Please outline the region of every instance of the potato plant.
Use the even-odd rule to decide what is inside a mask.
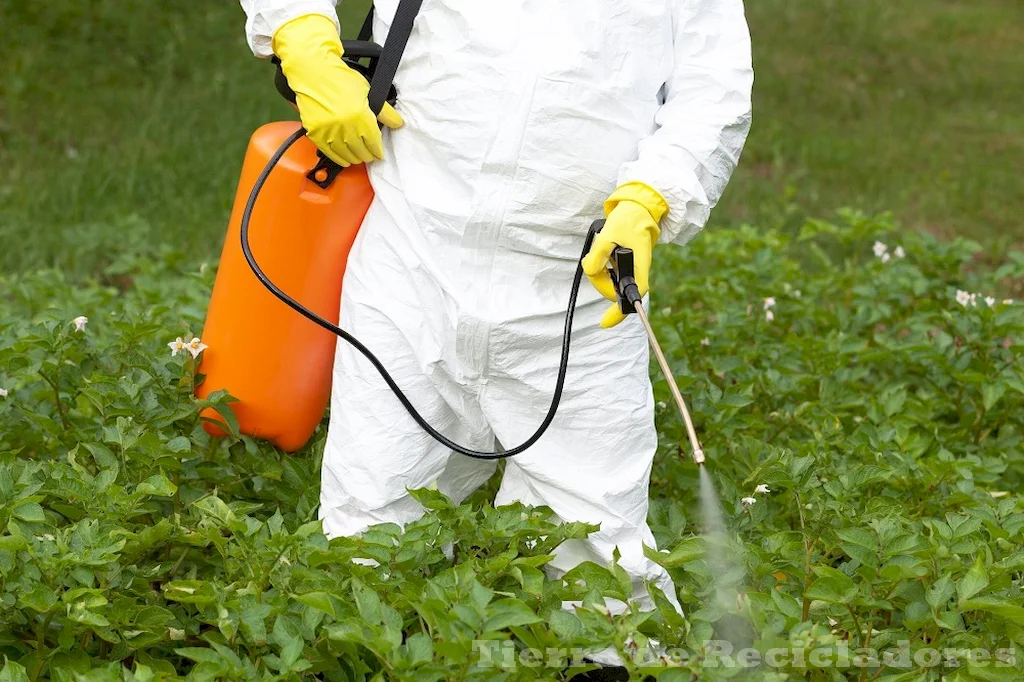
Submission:
[[[660,548],[649,555],[672,571],[685,617],[655,590],[655,611],[609,614],[605,598],[627,599],[630,581],[618,565],[585,564],[560,577],[544,571],[554,546],[594,530],[583,523],[558,524],[544,508],[491,506],[492,485],[458,507],[432,489],[414,492],[429,513],[404,529],[384,524],[357,538],[325,539],[316,518],[322,428],[305,450],[292,456],[237,433],[216,441],[203,432],[199,412],[211,406],[231,421],[230,395],[203,402],[191,397],[197,377],[188,341],[199,334],[213,274],[170,251],[120,260],[99,281],[71,282],[52,270],[0,280],[0,682],[34,680],[565,680],[581,670],[571,652],[615,646],[635,679],[1020,680],[1024,670],[1024,505],[1018,493],[1024,481],[1024,304],[1012,301],[1024,279],[1024,253],[983,254],[975,244],[900,231],[885,218],[846,212],[833,222],[811,221],[795,231],[742,228],[709,232],[684,249],[660,248],[651,312],[696,420],[728,522],[727,572],[709,561],[710,538],[702,533],[696,472],[665,382],[656,381],[661,449],[653,472],[651,520]],[[716,598],[716,581],[740,586],[730,600]],[[740,646],[762,658],[757,667],[741,662]]]

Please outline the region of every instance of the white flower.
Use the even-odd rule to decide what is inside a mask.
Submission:
[[[905,252],[902,246],[897,246],[895,250],[894,251],[894,255],[898,258],[900,259],[905,258]]]
[[[887,263],[889,262],[891,258],[890,254],[886,253],[881,256],[881,259],[883,263]]]
[[[963,290],[957,290],[956,296],[956,300],[960,305],[965,306],[970,302],[971,296],[969,293]]]
[[[987,296],[984,299],[985,303],[990,307],[994,307],[996,301],[997,300],[993,298],[995,297]]]
[[[873,251],[876,257],[882,258],[886,253],[888,249],[887,245],[879,241],[876,241],[873,246]]]
[[[710,342],[709,338],[705,337],[705,338],[701,339],[700,344],[702,346],[710,346]]]
[[[774,315],[772,311],[768,309],[765,313],[765,318],[767,322],[772,322],[774,319]]]
[[[970,304],[974,307],[977,307],[977,300],[978,294],[974,293],[973,293],[969,295]]]
[[[767,311],[776,305],[776,299],[773,297],[766,297],[764,301],[763,309]]]
[[[172,357],[176,356],[178,352],[186,350],[187,346],[181,337],[177,337],[175,340],[167,344],[170,349],[172,353]]]
[[[209,347],[207,345],[202,343],[198,337],[194,337],[187,345],[186,349],[191,354],[194,359],[198,357],[199,354]]]
[[[759,484],[755,489],[755,494],[765,494],[770,493],[770,490],[766,484]]]
[[[1004,299],[1001,304],[1007,305],[1011,305],[1014,303],[1014,299]]]
[[[1,388],[0,389],[0,398],[7,398],[9,394],[7,389]]]
[[[741,501],[744,506],[748,507],[756,503],[756,499],[753,497],[744,497]]]
[[[72,323],[75,327],[76,331],[80,332],[84,332],[86,326],[88,322],[88,318],[84,316],[80,316],[73,319]]]

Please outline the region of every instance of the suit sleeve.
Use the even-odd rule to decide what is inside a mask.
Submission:
[[[240,0],[241,5],[247,16],[246,27],[247,41],[255,56],[268,59],[272,54],[272,40],[275,33],[281,26],[291,20],[307,14],[322,14],[332,19],[338,26],[336,7],[337,0]]]
[[[737,164],[750,127],[753,76],[750,37],[741,0],[679,0],[675,3],[674,30],[674,66],[670,77],[663,87],[664,102],[656,116],[657,131],[640,143],[638,159],[624,165],[619,173],[619,184],[640,181],[659,191],[669,204],[669,211],[663,219],[660,241],[685,244],[702,229],[723,192]]]

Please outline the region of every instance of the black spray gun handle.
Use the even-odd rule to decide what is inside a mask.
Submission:
[[[625,314],[631,314],[636,312],[635,305],[642,302],[642,297],[635,278],[633,250],[617,245],[612,252],[608,267],[608,272],[615,287],[621,312]],[[595,221],[592,225],[588,237],[588,252],[594,236],[601,231],[605,224],[605,219]]]
[[[382,53],[382,47],[375,42],[363,40],[343,40],[342,44],[345,63],[365,77],[370,82]],[[307,178],[325,190],[331,185],[344,168],[318,149],[318,164],[307,173]],[[290,104],[296,105],[296,94],[289,84],[281,66],[280,59],[275,56],[270,59],[275,66],[275,88]],[[394,105],[398,96],[393,84],[387,98],[387,102]],[[366,65],[359,60],[369,60]]]

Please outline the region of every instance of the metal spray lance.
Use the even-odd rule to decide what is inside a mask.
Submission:
[[[613,250],[608,270],[618,294],[620,309],[623,314],[631,314],[635,312],[639,317],[643,325],[654,353],[684,422],[692,450],[692,458],[697,465],[704,465],[705,455],[696,434],[688,409],[644,309],[640,292],[635,279],[632,249],[617,247]]]

